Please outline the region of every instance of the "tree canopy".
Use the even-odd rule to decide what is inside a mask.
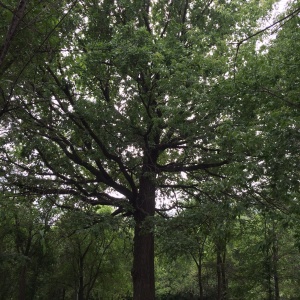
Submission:
[[[234,205],[246,207],[260,203],[284,210],[297,207],[299,173],[296,167],[299,161],[298,73],[297,66],[299,51],[293,46],[299,34],[298,2],[294,1],[285,15],[276,24],[280,27],[276,39],[258,50],[257,37],[267,31],[259,29],[260,20],[267,16],[276,1],[237,0],[177,1],[133,1],[127,0],[30,2],[25,0],[18,3],[0,2],[2,22],[0,31],[1,43],[0,53],[1,143],[1,184],[6,198],[21,197],[39,198],[60,208],[79,210],[87,204],[94,206],[107,205],[115,208],[113,215],[132,216],[135,224],[132,274],[134,299],[154,299],[154,216],[156,212],[163,216],[167,209],[183,206],[186,199],[202,201],[225,202],[234,199]]]

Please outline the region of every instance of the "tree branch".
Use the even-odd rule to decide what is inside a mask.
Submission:
[[[205,170],[207,169],[219,167],[229,163],[229,161],[228,160],[224,160],[220,162],[210,163],[203,163],[186,165],[182,163],[172,163],[165,165],[157,165],[157,170],[158,168],[159,172],[184,172],[201,170]]]
[[[291,19],[300,12],[300,7],[290,13],[286,16],[282,18],[270,25],[258,31],[235,43],[237,46],[236,52],[234,60],[234,73],[235,75],[236,67],[236,63],[240,46],[245,42],[254,37],[261,34],[271,28],[287,19]]]
[[[12,41],[16,33],[16,31],[22,19],[23,18],[27,3],[28,0],[20,0],[18,7],[15,12],[7,33],[4,43],[1,48],[0,51],[0,67],[2,65],[7,54]],[[2,3],[1,4],[3,7]]]

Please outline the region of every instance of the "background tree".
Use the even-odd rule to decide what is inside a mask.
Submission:
[[[66,299],[72,298],[85,299],[93,299],[117,297],[124,298],[131,295],[130,267],[131,261],[131,235],[126,230],[125,224],[121,227],[119,220],[110,216],[111,212],[108,209],[105,213],[103,209],[98,211],[98,215],[92,210],[81,212],[76,212],[70,211],[62,216],[53,229],[52,236],[53,242],[56,246],[56,256],[55,265],[44,291],[48,298]]]
[[[196,282],[198,286],[198,292],[193,288],[193,295],[197,295],[201,299],[230,299],[228,288],[232,275],[229,268],[231,257],[227,262],[228,250],[228,246],[235,233],[236,210],[230,207],[229,202],[222,199],[205,201],[189,201],[189,204],[186,203],[184,210],[176,216],[166,221],[163,225],[158,226],[158,237],[159,253],[163,252],[170,260],[185,259],[189,271],[194,277],[189,288],[194,287]],[[178,276],[174,276],[175,284]],[[170,293],[176,291],[171,288]],[[180,269],[185,270],[185,265]],[[194,268],[191,268],[191,264],[194,264]]]
[[[51,212],[46,205],[38,208],[32,203],[32,199],[20,198],[11,199],[8,203],[7,199],[2,197],[0,205],[1,219],[1,248],[0,252],[1,262],[1,298],[14,299],[34,299],[39,288],[42,283],[43,274],[47,272],[52,261],[51,253],[46,251],[47,245],[47,237],[50,227],[49,223],[52,216]]]
[[[104,212],[100,210],[96,215],[94,211],[69,211],[63,214],[60,210],[49,207],[49,202],[36,202],[35,205],[23,198],[18,198],[10,202],[5,199],[1,199],[0,206],[0,219],[1,229],[0,234],[1,246],[0,250],[1,288],[0,295],[1,299],[67,299],[76,297],[82,299],[93,299],[117,297],[124,298],[131,296],[132,290],[130,278],[131,256],[131,235],[128,225],[119,223],[118,218],[111,218],[111,211]]]

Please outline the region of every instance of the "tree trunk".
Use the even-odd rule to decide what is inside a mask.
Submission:
[[[277,268],[275,267],[273,274],[274,272],[274,293],[275,297],[274,300],[278,300],[280,299],[279,284],[279,280]]]
[[[221,269],[222,277],[222,284],[223,296],[223,300],[226,300],[227,298],[227,284],[226,267],[226,245],[225,245],[223,250],[222,257]]]
[[[278,267],[279,254],[277,253],[279,252],[278,247],[278,240],[277,235],[275,231],[275,225],[273,221],[273,235],[272,240],[273,238],[272,245],[272,252],[273,268],[274,286],[274,300],[279,300],[280,298],[279,284]]]
[[[26,277],[27,269],[26,265],[22,267],[19,276],[19,292],[18,299],[21,300],[25,300],[26,298]]]
[[[134,295],[133,300],[154,300],[155,298],[154,268],[154,238],[153,233],[144,233],[142,229],[142,222],[136,222],[135,228],[134,247],[133,269],[132,272],[133,285]]]
[[[264,250],[265,252],[264,264],[266,280],[266,299],[269,300],[273,300],[273,295],[272,276],[272,255],[271,251],[270,234],[270,230],[269,230],[267,217],[264,214],[264,234],[265,242],[266,246]]]
[[[217,299],[220,300],[226,300],[227,298],[227,287],[226,270],[225,266],[226,260],[226,242],[221,241],[217,243],[217,286],[218,284],[217,290],[218,294]]]
[[[141,177],[139,194],[136,200],[135,207],[134,218],[135,222],[134,239],[133,268],[132,267],[133,290],[133,300],[155,300],[154,260],[154,236],[153,232],[154,226],[151,219],[147,219],[147,217],[154,216],[155,208],[155,174],[150,172],[149,171],[144,171]]]
[[[222,300],[223,291],[222,290],[222,280],[221,263],[222,263],[221,258],[220,252],[217,248],[217,298],[218,300]]]
[[[204,300],[203,286],[202,281],[202,261],[199,261],[198,270],[198,279],[199,295],[199,300]]]
[[[203,286],[202,269],[202,265],[204,250],[205,243],[206,241],[206,236],[199,247],[198,252],[198,262],[196,258],[192,254],[192,256],[197,266],[198,274],[198,278],[199,296],[199,300],[204,300],[204,291]]]
[[[66,291],[64,287],[62,290],[62,298],[60,299],[65,300],[65,297]]]
[[[79,261],[79,283],[78,296],[78,300],[84,300],[84,276],[83,267],[84,261],[83,263],[83,258],[84,257],[80,256]]]

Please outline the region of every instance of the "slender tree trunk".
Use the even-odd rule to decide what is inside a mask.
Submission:
[[[223,246],[225,247],[221,250],[223,251],[222,256],[221,270],[222,276],[222,284],[223,296],[223,300],[226,300],[227,298],[227,284],[226,267],[225,269],[226,263],[226,245]]]
[[[18,300],[25,300],[26,298],[26,277],[27,269],[26,265],[21,268],[21,269],[19,277],[19,291]]]
[[[271,274],[269,274],[268,283],[268,300],[273,300],[273,293],[271,279]]]
[[[204,300],[203,288],[202,279],[202,261],[200,261],[198,267],[198,278],[199,294],[200,292],[199,296],[199,300]]]
[[[134,238],[134,243],[133,266],[132,270],[133,288],[133,300],[155,300],[154,260],[154,238],[152,221],[146,218],[149,217],[154,216],[155,208],[155,175],[148,166],[145,166],[143,174],[140,180],[140,191],[136,201],[134,216],[135,223]]]
[[[264,214],[264,235],[266,247],[265,248],[265,257],[264,262],[266,281],[266,299],[269,300],[273,300],[273,295],[272,276],[272,256],[271,252],[270,235],[270,230],[269,230],[267,217]]]
[[[65,300],[65,297],[66,291],[64,287],[62,290],[62,298],[60,299]]]
[[[226,260],[226,242],[220,241],[217,245],[217,282],[218,286],[217,289],[218,293],[217,299],[220,300],[226,300],[227,298],[227,287],[226,270],[225,266]]]
[[[278,274],[276,266],[273,273],[274,273],[274,282],[275,296],[274,300],[279,300],[280,298],[279,285],[279,281]]]
[[[79,260],[79,283],[78,296],[78,300],[84,300],[84,282],[83,265],[83,257],[80,257]]]
[[[203,265],[202,264],[203,259],[204,247],[206,241],[206,237],[205,237],[198,249],[198,255],[197,259],[192,253],[191,255],[193,259],[196,264],[198,273],[198,278],[199,296],[199,300],[204,300],[204,291],[203,286],[202,269]]]
[[[222,278],[221,263],[222,263],[220,251],[221,250],[217,249],[217,298],[218,300],[222,300],[223,291],[222,290]]]
[[[279,300],[280,298],[279,285],[278,266],[278,259],[279,261],[278,254],[278,240],[277,235],[275,231],[275,225],[273,222],[273,233],[272,252],[272,262],[273,268],[274,286],[274,300]]]
[[[29,255],[31,247],[32,239],[32,224],[30,224],[29,230],[29,234],[27,239],[26,242],[25,250],[22,250],[22,239],[20,236],[20,224],[18,219],[16,217],[17,236],[16,243],[19,254],[20,253],[25,257],[29,258],[30,256]],[[26,299],[27,281],[27,260],[21,268],[19,276],[19,292],[18,299],[20,300],[24,300]]]

